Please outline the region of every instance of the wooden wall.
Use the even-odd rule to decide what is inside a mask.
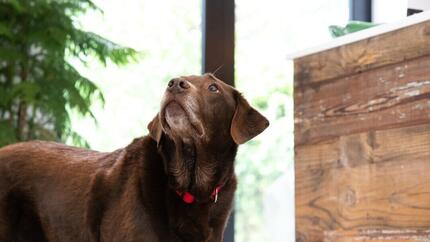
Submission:
[[[296,220],[296,241],[430,241],[430,21],[428,21],[357,42],[296,59],[295,64],[295,130]]]

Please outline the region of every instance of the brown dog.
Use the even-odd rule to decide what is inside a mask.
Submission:
[[[262,132],[269,124],[266,118],[252,108],[238,91],[209,74],[201,76],[190,76],[173,79],[169,82],[159,113],[148,126],[151,135],[135,140],[125,148],[109,153],[102,153],[49,142],[36,141],[16,144],[0,149],[0,241],[72,241],[145,241],[152,242],[181,241],[185,242],[222,241],[223,233],[231,208],[236,184],[233,163],[238,146]]]

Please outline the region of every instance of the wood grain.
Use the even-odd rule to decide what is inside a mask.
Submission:
[[[340,137],[318,144],[297,146],[295,150],[296,154],[296,221],[297,241],[323,241],[325,237],[325,231],[357,231],[365,229],[417,229],[430,228],[430,123],[402,128],[364,132]]]
[[[295,85],[300,86],[314,84],[324,81],[366,71],[371,69],[412,59],[430,54],[430,21],[404,28],[364,40],[335,48],[319,53],[314,54],[300,58],[294,60],[295,78]]]
[[[324,242],[382,242],[392,241],[399,242],[417,242],[430,241],[430,230],[424,230],[404,229],[390,230],[373,229],[369,230],[347,231],[327,231],[325,234]]]
[[[430,122],[430,55],[397,64],[383,67],[355,75],[337,79],[314,86],[296,87],[294,95],[295,103],[295,145],[311,144],[343,135],[365,131],[390,128]]]

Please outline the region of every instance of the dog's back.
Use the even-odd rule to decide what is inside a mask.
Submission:
[[[92,176],[98,168],[107,168],[111,166],[121,151],[110,153],[103,153],[72,147],[51,142],[33,141],[8,146],[0,149],[0,241],[79,241],[88,240],[86,231],[82,231],[85,220],[85,212],[88,189],[90,185]]]

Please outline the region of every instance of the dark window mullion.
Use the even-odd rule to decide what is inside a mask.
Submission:
[[[359,21],[372,22],[372,0],[350,0],[350,20],[355,21]]]
[[[230,85],[234,85],[234,23],[235,19],[234,14],[234,0],[203,0],[203,15],[202,22],[203,42],[202,69],[203,73],[216,71],[216,76]]]

